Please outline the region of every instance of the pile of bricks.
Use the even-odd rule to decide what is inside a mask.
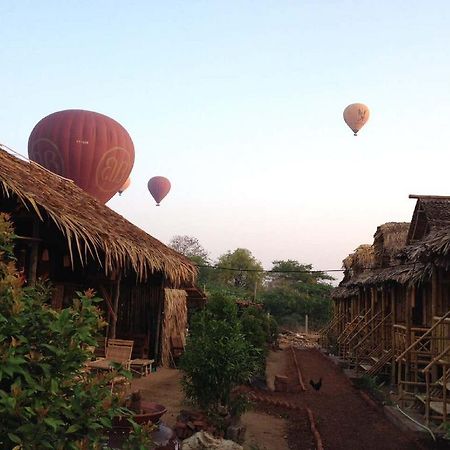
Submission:
[[[204,414],[199,412],[195,411],[182,410],[178,416],[177,421],[174,427],[174,430],[179,440],[183,440],[190,437],[197,432],[202,430],[206,431],[212,435],[216,435],[216,431],[215,427],[210,424]]]

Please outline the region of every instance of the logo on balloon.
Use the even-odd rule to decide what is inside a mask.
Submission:
[[[59,175],[64,176],[64,162],[59,150],[56,144],[49,139],[45,138],[42,138],[35,141],[29,151],[29,156],[32,161],[34,161],[44,167],[48,170]]]
[[[106,152],[102,157],[97,167],[95,178],[97,188],[104,192],[118,191],[127,179],[131,171],[133,165],[133,161],[128,151],[121,147],[114,147]]]

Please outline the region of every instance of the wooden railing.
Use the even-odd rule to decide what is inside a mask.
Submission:
[[[385,348],[385,343],[383,337],[386,324],[390,325],[391,312],[389,313],[373,327],[366,334],[355,346],[351,351],[354,353],[356,368],[358,371],[361,364],[367,362],[371,366],[382,357]]]
[[[433,325],[436,325],[433,330],[432,337],[433,335],[432,344],[432,351],[433,355],[439,354],[445,352],[441,359],[443,359],[450,362],[450,354],[446,352],[447,347],[450,342],[450,317],[445,316],[441,317],[433,317]],[[450,312],[446,314],[450,314]]]
[[[345,314],[337,314],[333,316],[329,323],[322,328],[319,332],[319,344],[323,347],[328,347],[330,342],[330,336],[337,335],[337,330],[339,325],[345,318]]]
[[[434,322],[431,328],[427,329],[423,328],[411,328],[411,339],[407,347],[396,359],[397,363],[401,358],[403,358],[413,349],[418,346],[423,346],[426,339],[431,341],[432,336],[435,339],[442,339],[442,334],[446,332],[448,333],[448,329],[446,330],[447,323],[450,323],[447,319],[450,315],[450,309],[444,316],[440,317],[434,317],[433,320]],[[415,339],[413,335],[416,330],[426,330],[419,338]],[[443,328],[443,332],[436,331],[433,335],[433,332],[442,324],[444,324]],[[394,328],[398,327],[399,328],[403,326],[399,325],[394,325]],[[447,334],[447,340],[450,335]],[[402,328],[406,330],[406,326]],[[430,346],[430,352],[432,350]]]
[[[394,348],[396,352],[396,360],[397,379],[400,403],[405,407],[405,402],[419,398],[425,398],[428,404],[427,411],[428,418],[436,418],[432,414],[432,410],[437,417],[447,417],[447,412],[442,410],[442,404],[439,408],[439,396],[435,397],[436,383],[442,372],[444,364],[450,365],[450,352],[448,348],[450,344],[450,310],[443,317],[433,317],[433,325],[429,328],[412,328],[408,331],[406,327],[401,325],[394,325]]]
[[[425,407],[425,416],[427,424],[432,420],[436,420],[442,422],[446,422],[450,408],[450,404],[448,402],[450,399],[450,361],[447,359],[450,354],[450,345],[446,345],[448,346],[436,356],[433,359],[423,370],[426,382]],[[438,380],[433,381],[433,372],[443,374]]]
[[[381,339],[382,331],[386,322],[390,323],[391,312],[387,315],[373,327],[369,330],[365,336],[355,345],[354,350],[358,350],[366,341],[370,339],[375,340],[377,344],[381,344]],[[382,312],[380,312],[370,321],[367,324],[368,327],[372,321],[380,316]]]
[[[422,349],[430,345],[430,342],[424,340],[424,336],[426,337],[429,330],[428,328],[424,328],[414,327],[410,329],[409,334],[406,326],[398,324],[393,324],[394,332],[394,348],[396,352],[396,362],[398,362],[405,358],[408,353],[417,346],[419,345]]]
[[[381,315],[381,311],[376,314],[369,320],[360,322],[360,326],[349,336],[347,342],[349,346],[357,339],[362,337],[363,341],[366,337],[371,335],[371,331],[373,327],[373,324],[379,319]]]
[[[349,347],[348,340],[365,324],[368,317],[371,312],[370,310],[363,315],[356,316],[352,321],[347,324],[343,332],[339,336],[337,340],[339,347],[339,355],[343,358],[348,357]]]

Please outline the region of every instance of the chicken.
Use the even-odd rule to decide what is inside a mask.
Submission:
[[[310,385],[315,389],[313,390],[319,391],[321,389],[322,383],[322,379],[321,377],[317,383],[315,383],[311,378],[310,382]]]

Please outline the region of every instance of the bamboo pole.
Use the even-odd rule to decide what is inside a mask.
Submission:
[[[39,236],[39,222],[37,218],[33,218],[33,224],[32,235],[33,241],[30,242],[31,250],[29,267],[28,280],[28,285],[33,287],[36,283],[37,273],[39,242],[37,239]]]
[[[121,272],[119,272],[116,283],[116,290],[114,299],[113,310],[114,316],[113,314],[112,319],[110,331],[110,338],[116,339],[117,320],[120,294]]]
[[[391,333],[391,344],[394,349],[394,355],[392,359],[391,366],[391,384],[394,385],[396,378],[396,362],[395,360],[397,349],[396,347],[397,345],[395,337],[395,329],[394,325],[396,324],[397,320],[396,298],[395,294],[396,290],[396,286],[392,286],[390,290],[390,295],[392,316]]]
[[[438,279],[437,270],[435,266],[433,264],[432,271],[432,279],[431,277],[432,285],[432,299],[431,320],[437,315],[438,292]]]

